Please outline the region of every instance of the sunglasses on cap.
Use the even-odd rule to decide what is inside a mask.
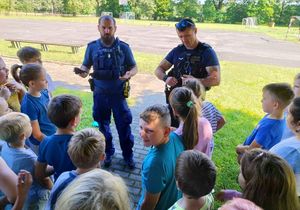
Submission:
[[[184,31],[186,28],[195,27],[195,26],[194,22],[190,19],[182,19],[182,20],[175,24],[175,27],[180,31]]]

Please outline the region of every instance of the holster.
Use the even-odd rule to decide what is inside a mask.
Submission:
[[[128,98],[130,94],[130,84],[129,80],[126,80],[123,85],[123,94],[125,98]]]
[[[95,87],[93,78],[91,76],[88,80],[90,87],[91,91],[94,91]]]

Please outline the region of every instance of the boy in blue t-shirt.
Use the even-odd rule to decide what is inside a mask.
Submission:
[[[167,209],[183,195],[179,191],[176,185],[175,174],[176,158],[184,151],[184,147],[181,138],[170,130],[171,120],[168,108],[162,105],[155,105],[147,108],[144,112],[140,114],[140,134],[145,147],[151,147],[143,162],[142,169],[142,193],[137,209],[154,209],[158,210]]]
[[[34,170],[35,164],[37,160],[37,155],[29,148],[25,144],[25,139],[29,137],[32,133],[32,129],[30,120],[28,116],[22,113],[16,112],[12,112],[1,117],[0,118],[0,138],[5,140],[6,144],[4,144],[2,150],[1,155],[3,159],[16,175],[23,170],[30,172],[34,178]],[[26,200],[24,205],[24,209],[42,209],[46,203],[48,199],[50,194],[49,190],[52,186],[52,181],[48,178],[44,178],[41,183],[38,183],[35,178],[31,186]]]
[[[267,113],[248,137],[245,141],[243,145],[237,145],[236,151],[239,155],[244,153],[246,150],[254,148],[260,148],[268,150],[275,145],[280,142],[283,132],[285,122],[284,115],[284,110],[290,103],[294,96],[293,90],[289,84],[285,83],[272,83],[267,85],[263,88],[263,92],[262,105],[263,111]]]
[[[69,142],[75,131],[75,129],[78,125],[80,121],[80,117],[82,104],[81,100],[78,97],[70,95],[59,95],[51,100],[48,109],[48,116],[51,122],[57,126],[57,132],[53,135],[45,138],[40,144],[39,149],[38,160],[35,169],[35,173],[38,180],[41,181],[46,177],[50,176],[54,173],[54,180],[56,180],[60,174],[66,171],[70,171],[76,169],[71,160],[67,152]]]
[[[96,168],[100,168],[100,161],[103,161],[105,157],[105,138],[103,134],[95,129],[90,128],[86,128],[79,131],[74,134],[68,146],[68,153],[72,162],[76,166],[76,170],[68,171],[61,174],[56,181],[51,191],[50,198],[46,206],[46,210],[54,209],[56,202],[58,198],[62,192],[77,176],[92,170]]]

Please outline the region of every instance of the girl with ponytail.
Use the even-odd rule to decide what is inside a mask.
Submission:
[[[212,129],[210,124],[206,118],[200,117],[200,106],[199,102],[191,90],[185,87],[179,87],[174,89],[171,93],[169,98],[170,104],[172,108],[175,115],[179,118],[180,122],[178,129],[174,132],[182,136],[184,145],[186,150],[196,149],[206,154],[211,157],[213,141],[212,143]]]

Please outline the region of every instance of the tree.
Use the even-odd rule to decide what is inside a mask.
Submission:
[[[154,14],[155,4],[154,0],[131,0],[129,3],[131,9],[135,14],[136,19],[152,19]]]
[[[91,0],[64,0],[64,12],[68,14],[72,14],[75,16],[79,14],[90,14],[94,12],[95,10],[95,1]]]
[[[203,20],[206,21],[210,22],[214,22],[214,21],[216,17],[216,10],[214,4],[212,0],[206,0],[203,6]]]
[[[15,3],[14,9],[18,11],[27,12],[33,12],[35,7],[36,7],[35,2],[34,0],[16,0]]]
[[[176,2],[175,5],[176,17],[182,18],[183,17],[188,17],[193,18],[197,20],[201,19],[200,18],[200,5],[198,1],[199,0],[181,0]]]
[[[114,17],[119,17],[120,9],[119,0],[100,0],[99,13],[100,15],[102,11],[103,12],[112,12]]]
[[[11,9],[11,0],[1,0],[0,3],[0,12],[2,10],[7,11]]]
[[[155,20],[169,20],[171,18],[173,11],[172,3],[171,0],[154,0],[155,6],[154,14],[153,16]]]

